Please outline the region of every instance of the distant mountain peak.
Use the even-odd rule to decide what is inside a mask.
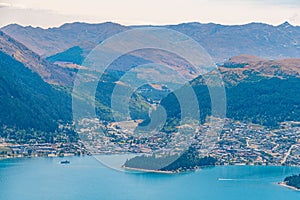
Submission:
[[[10,24],[3,27],[0,29],[5,29],[9,27],[10,28],[20,28],[24,27],[18,24],[14,23],[12,24]]]
[[[287,21],[285,21],[285,22],[279,25],[278,27],[286,28],[289,27],[294,26],[292,25]]]
[[[53,28],[56,29],[62,29],[75,27],[80,26],[124,26],[122,25],[117,23],[111,22],[98,23],[92,24],[94,23],[78,22],[74,22],[70,23],[66,23],[57,28]]]

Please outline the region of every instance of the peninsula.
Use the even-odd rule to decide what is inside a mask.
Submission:
[[[141,156],[137,156],[131,159],[127,160],[123,166],[123,168],[130,170],[143,171],[147,172],[168,173],[178,173],[197,169],[210,166],[215,166],[217,159],[210,156],[201,157],[198,153],[195,148],[191,147],[180,155],[171,155],[159,156],[154,154],[150,156],[143,155]]]
[[[289,187],[287,188],[293,189],[299,191],[300,191],[300,173],[299,175],[295,175],[287,177],[283,180],[285,181],[281,183],[278,183],[282,186]]]

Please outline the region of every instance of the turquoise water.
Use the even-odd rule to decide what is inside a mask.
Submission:
[[[177,199],[218,200],[222,199],[235,200],[248,200],[252,199],[275,200],[283,200],[300,199],[300,192],[295,191],[279,186],[275,183],[281,181],[285,176],[300,173],[300,168],[291,167],[241,166],[225,166],[206,169],[200,171],[176,175],[139,173],[126,173],[112,170],[103,166],[92,157],[74,157],[68,158],[72,163],[69,165],[60,165],[61,158],[45,158],[13,159],[0,161],[0,200],[91,200],[95,199],[104,200],[112,200],[127,199],[132,200],[157,199],[170,200]]]

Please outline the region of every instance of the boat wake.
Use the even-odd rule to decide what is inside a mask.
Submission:
[[[218,181],[256,181],[253,179],[236,179],[222,178],[218,178]]]

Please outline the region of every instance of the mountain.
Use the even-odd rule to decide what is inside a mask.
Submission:
[[[74,71],[62,68],[45,60],[22,44],[4,33],[0,31],[0,136],[6,138],[22,143],[28,143],[31,141],[48,142],[52,142],[57,135],[63,134],[67,134],[69,139],[76,139],[75,133],[70,129],[66,129],[61,127],[72,121],[71,97],[67,90],[73,85]]]
[[[287,22],[277,26],[259,23],[253,23],[242,25],[238,25],[230,26],[211,23],[205,24],[194,22],[192,23],[186,23],[175,25],[160,26],[178,31],[189,36],[201,44],[214,59],[217,62],[223,62],[228,58],[236,55],[247,54],[263,57],[269,59],[273,59],[299,57],[300,53],[300,26],[293,26]],[[71,24],[66,24],[60,27],[45,29],[29,27],[23,27],[15,24],[4,27],[1,30],[17,40],[21,42],[40,55],[46,57],[65,51],[75,46],[80,46],[83,50],[85,55],[95,46],[107,38],[117,33],[133,28],[138,26],[124,26],[112,23],[93,24],[79,23],[73,23]]]
[[[49,133],[48,134],[56,132],[60,123],[71,121],[71,99],[69,95],[62,91],[56,89],[48,83],[44,82],[40,76],[32,71],[23,64],[4,52],[0,51],[0,112],[1,136],[8,134],[13,134],[18,135],[20,140],[28,134],[31,138],[40,136],[39,134]]]
[[[16,40],[12,38],[6,34],[0,31],[0,51],[11,56],[16,60],[24,64],[28,68],[32,71],[36,73],[45,81],[51,84],[60,85],[68,85],[68,86],[72,85],[73,78],[75,73],[67,69],[64,69],[45,60],[38,55]]]
[[[300,78],[300,59],[294,58],[285,59],[277,60],[269,60],[253,56],[247,55],[241,55],[239,56],[235,56],[231,58],[222,65],[219,69],[223,75],[223,80],[227,83],[233,84],[237,84],[243,81],[254,81],[253,77],[254,78],[262,79],[263,78],[273,78],[275,77],[281,79],[285,79],[293,77]]]
[[[242,25],[227,26],[211,23],[207,24],[195,23],[186,23],[184,24],[169,26],[167,27],[186,34],[200,43],[217,62],[221,62],[230,57],[235,56],[233,55],[248,54],[258,56],[270,59],[275,59],[289,57],[299,57],[300,53],[300,27],[291,25],[287,23],[279,26],[275,26],[259,23],[253,23]]]
[[[289,121],[300,121],[300,96],[298,91],[300,90],[300,78],[299,74],[300,64],[300,59],[269,60],[247,55],[240,55],[232,58],[222,66],[218,68],[225,83],[227,106],[226,117],[234,119],[264,125],[270,127],[277,127],[280,122]],[[208,88],[201,76],[191,81],[191,83],[199,103],[199,107],[202,123],[207,117],[211,115],[211,101]],[[173,92],[161,101],[161,105],[164,106],[168,114],[168,121],[164,130],[173,130],[180,120],[180,105]],[[207,83],[214,83],[208,80]]]
[[[237,26],[227,26],[215,24],[186,23],[177,25],[163,26],[187,34],[204,46],[214,59],[220,63],[218,67],[225,82],[227,103],[227,117],[238,120],[249,121],[275,128],[279,122],[292,120],[300,121],[300,98],[298,94],[300,88],[300,59],[296,59],[300,54],[300,46],[299,27],[285,23],[279,26],[255,23]],[[91,49],[110,36],[132,28],[112,23],[95,24],[73,23],[56,28],[45,29],[12,25],[4,27],[0,33],[1,71],[0,87],[1,91],[1,112],[4,113],[0,117],[2,127],[14,127],[22,129],[34,129],[49,132],[55,131],[60,122],[66,123],[70,120],[71,98],[65,91],[54,89],[63,85],[71,86],[76,70],[71,68],[81,68],[92,75],[90,70],[80,65]],[[159,50],[150,49],[139,52],[134,52],[122,56],[115,60],[99,82],[96,94],[96,112],[102,119],[113,121],[111,113],[111,95],[116,85],[123,86],[125,91],[130,86],[118,80],[131,68],[140,65],[154,63],[165,64],[186,77],[192,79],[191,84],[194,89],[199,101],[202,122],[210,114],[211,102],[208,91],[202,77],[194,77],[188,63],[178,56]],[[153,100],[160,103],[167,109],[168,121],[165,130],[169,131],[176,126],[180,118],[180,106],[174,93],[165,96],[168,91],[157,85],[149,85],[141,89],[145,91],[133,95],[130,107],[132,118],[148,120],[148,112]],[[155,72],[144,70],[141,76],[159,73],[159,70]],[[152,99],[148,99],[150,93]]]
[[[23,45],[5,34],[0,32],[0,136],[15,140],[19,142],[24,142],[28,143],[31,139],[35,139],[39,138],[39,141],[51,142],[56,134],[60,134],[61,129],[59,125],[65,125],[72,121],[72,99],[69,90],[72,85],[73,77],[76,71],[71,71],[52,64],[31,51]],[[102,119],[111,120],[110,101],[110,96],[115,85],[114,74],[109,74],[104,76],[104,80],[100,80],[96,95],[96,109],[98,114]],[[145,118],[144,113],[148,113],[148,104],[138,95],[133,95],[130,105],[131,109],[131,116],[134,118]],[[74,134],[70,128],[70,133],[73,138]],[[94,73],[88,70],[87,73]]]
[[[88,51],[107,38],[113,35],[122,31],[128,30],[128,27],[113,23],[92,24],[82,23],[76,22],[78,23],[65,24],[57,28],[41,29],[43,28],[36,28],[29,26],[25,27],[15,24],[9,25],[5,27],[1,28],[1,30],[15,39],[19,41],[38,54],[44,57],[48,57],[50,56],[64,51],[75,46],[79,46],[84,49]]]

